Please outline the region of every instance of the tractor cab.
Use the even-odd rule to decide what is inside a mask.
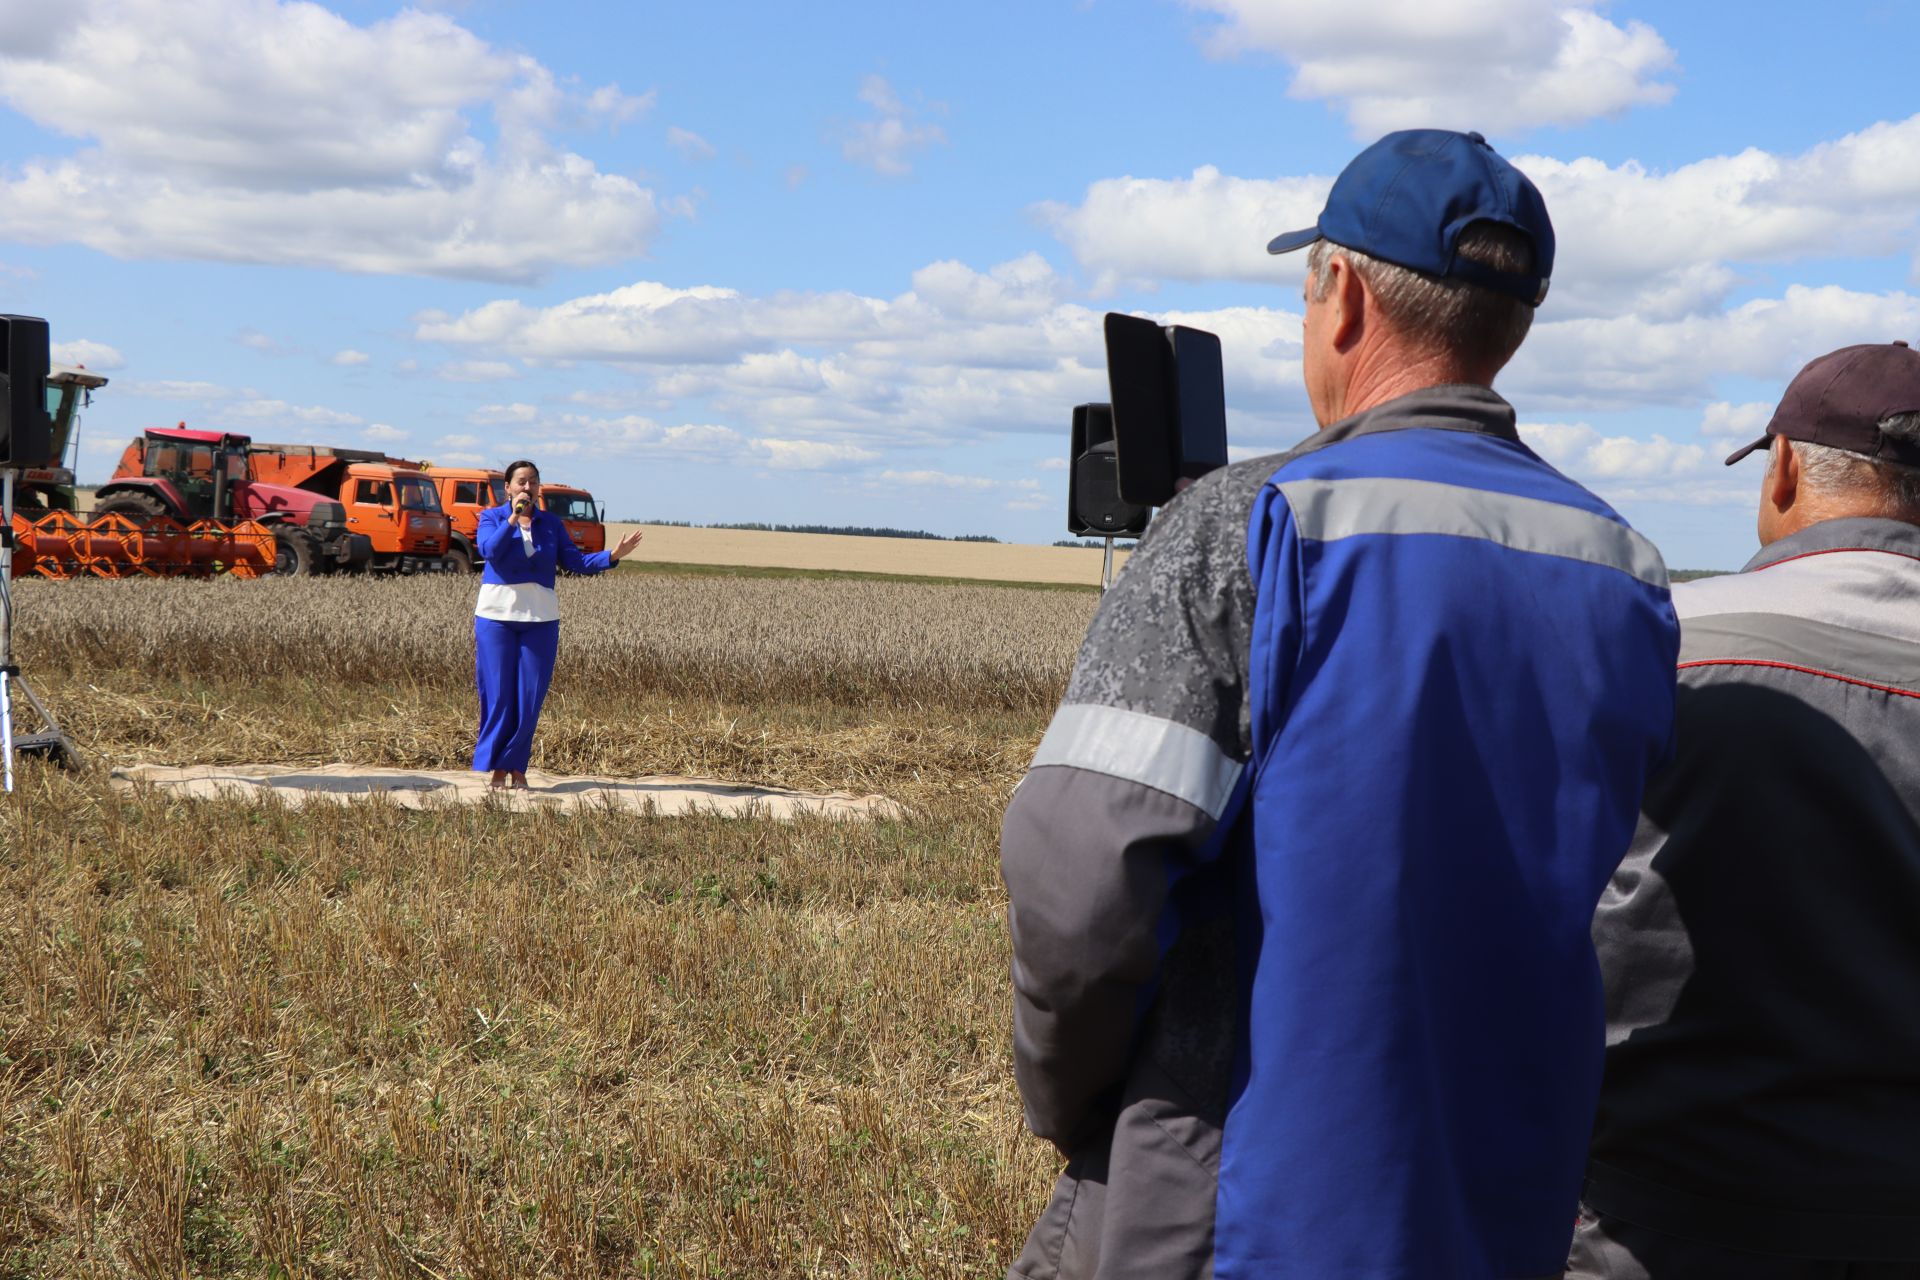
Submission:
[[[141,475],[173,486],[182,510],[193,519],[227,518],[231,511],[225,495],[236,482],[243,484],[248,480],[247,437],[224,433],[183,429],[150,429],[145,436],[145,455]]]
[[[169,516],[182,521],[232,518],[236,491],[248,483],[248,437],[229,433],[181,428],[149,430],[129,444],[111,481],[99,490],[96,512],[119,511],[136,518]]]

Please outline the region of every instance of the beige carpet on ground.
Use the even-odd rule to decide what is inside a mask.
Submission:
[[[110,785],[121,791],[145,785],[192,798],[263,798],[270,794],[292,807],[314,802],[345,803],[377,794],[406,809],[491,801],[517,811],[550,806],[569,812],[584,808],[652,809],[667,817],[701,813],[786,820],[806,813],[857,820],[905,816],[901,805],[883,796],[804,792],[669,775],[622,777],[558,775],[529,770],[530,790],[491,791],[485,775],[469,771],[432,771],[333,764],[316,766],[261,765],[176,767],[156,765],[114,767]]]

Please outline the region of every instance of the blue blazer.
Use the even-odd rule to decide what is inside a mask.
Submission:
[[[561,518],[548,511],[536,511],[532,530],[533,554],[527,555],[519,529],[510,522],[511,510],[505,505],[484,510],[480,515],[476,538],[477,547],[485,562],[483,582],[501,584],[535,584],[554,587],[556,566],[575,574],[590,575],[606,571],[613,563],[609,552],[583,553],[575,546]]]

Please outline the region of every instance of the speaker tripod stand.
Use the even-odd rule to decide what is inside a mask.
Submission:
[[[0,761],[0,780],[7,794],[15,790],[15,754],[44,753],[60,763],[77,759],[77,747],[39,699],[15,663],[12,646],[14,612],[12,572],[15,549],[13,523],[16,471],[0,468]],[[44,726],[38,733],[15,735],[16,693],[32,709]]]

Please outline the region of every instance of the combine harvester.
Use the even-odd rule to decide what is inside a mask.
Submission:
[[[22,550],[14,571],[50,577],[205,576],[222,571],[243,577],[443,568],[449,529],[431,484],[412,467],[373,452],[254,442],[242,434],[181,428],[149,430],[127,446],[112,479],[97,490],[91,518],[77,516],[67,469],[48,476],[69,480],[67,488],[43,482],[15,520]],[[90,374],[89,391],[106,380]],[[60,443],[70,448],[70,427]]]
[[[480,569],[475,540],[479,511],[505,503],[504,485],[497,470],[429,467],[378,452],[317,445],[256,442],[242,433],[177,428],[148,430],[127,446],[111,479],[96,491],[91,515],[78,514],[72,464],[77,457],[80,411],[109,379],[77,367],[43,365],[51,466],[16,468],[13,574],[53,578],[209,576],[223,571],[238,577]],[[562,517],[576,545],[587,552],[605,548],[605,534],[596,505],[585,490],[548,485],[544,506]]]
[[[97,509],[90,519],[76,514],[72,461],[77,451],[79,411],[108,380],[81,367],[43,366],[49,446],[42,466],[27,466],[16,471],[16,505],[10,517],[15,546],[11,576],[31,573],[47,578],[161,576],[209,576],[220,571],[251,578],[272,571],[275,559],[275,534],[267,523],[239,517],[211,502],[201,511],[185,500],[156,514],[156,502],[141,499]],[[206,472],[176,477],[191,491],[224,487],[212,483],[213,449],[205,449]],[[206,438],[210,433],[183,433]]]

